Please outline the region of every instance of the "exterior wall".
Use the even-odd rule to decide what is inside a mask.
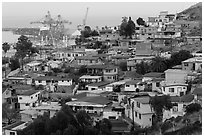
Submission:
[[[44,85],[45,86],[46,85],[46,81],[43,81],[35,80],[35,85]]]
[[[77,60],[77,64],[80,65],[99,65],[104,64],[100,61],[102,60]]]
[[[103,70],[104,80],[107,81],[114,81],[118,79],[118,68],[114,68],[116,69],[105,69]]]
[[[162,90],[163,94],[167,94],[171,96],[180,96],[180,95],[182,91],[184,96],[185,94],[186,96],[187,86],[169,86],[167,87],[163,87]],[[170,89],[174,89],[174,92],[170,92]]]
[[[65,86],[71,86],[72,84],[72,80],[65,80],[63,81],[58,81],[58,85]]]
[[[97,90],[102,90],[102,89],[96,86],[86,86],[88,87],[88,91]]]
[[[31,67],[27,65],[25,65],[24,67],[23,65],[24,71],[40,71],[41,70],[41,66],[37,65],[39,66],[33,66]]]
[[[178,73],[180,72],[165,72],[165,78],[167,83],[185,83],[185,81],[187,78],[187,71],[186,73],[184,72]]]
[[[112,82],[117,80],[118,78],[118,76],[116,75],[104,75],[104,77],[103,77],[105,81],[109,81]]]
[[[115,119],[118,119],[121,115],[122,117],[122,113],[121,112],[109,111],[110,112],[104,111],[103,114],[103,118],[105,118],[109,119],[109,117],[115,117]]]
[[[98,78],[81,78],[81,81],[86,82],[91,82],[95,83],[100,82],[102,81],[102,77]]]
[[[34,121],[32,119],[32,116],[27,114],[21,114],[21,121],[26,122]]]
[[[11,130],[7,130],[7,128],[4,132],[4,135],[17,135],[17,131]],[[15,134],[10,134],[11,132]]]
[[[151,108],[150,105],[151,104],[143,104],[138,102],[140,105],[140,107],[137,106],[137,102],[133,100],[131,100],[131,106],[133,101],[134,102],[133,115],[132,113],[132,106],[126,111],[125,112],[126,116],[133,120],[133,116],[134,116],[134,122],[138,124],[143,127],[148,127],[152,126],[152,117],[153,113]],[[141,116],[141,117],[139,116],[140,114]]]

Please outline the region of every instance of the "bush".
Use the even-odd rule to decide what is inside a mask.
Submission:
[[[197,112],[201,110],[201,105],[196,103],[193,103],[187,106],[186,107],[186,112],[190,114],[194,112]]]

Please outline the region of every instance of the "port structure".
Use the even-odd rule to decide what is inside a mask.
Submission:
[[[65,28],[64,24],[72,25],[71,24],[73,23],[67,20],[64,20],[61,15],[57,15],[57,17],[53,18],[52,18],[50,13],[48,10],[47,15],[46,15],[41,19],[37,21],[30,22],[30,24],[43,24],[43,27],[40,27],[40,29],[39,34],[38,34],[41,39],[41,43],[52,44],[53,46],[57,46],[56,45],[60,40],[62,40],[65,34]]]

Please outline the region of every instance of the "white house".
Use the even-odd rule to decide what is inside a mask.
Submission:
[[[100,115],[102,115],[105,107],[112,101],[108,100],[108,98],[100,96],[87,96],[89,97],[84,97],[74,101],[67,102],[66,104],[71,107],[74,111],[83,110],[84,110],[88,113],[94,113]]]
[[[3,135],[17,135],[17,131],[20,130],[22,130],[27,127],[27,123],[22,121],[17,121],[19,122],[16,122],[10,125],[8,125],[4,127],[3,127],[2,131]]]
[[[125,112],[126,116],[130,118],[132,120],[134,120],[134,122],[142,127],[151,127],[152,125],[152,116],[154,113],[150,105],[150,97],[148,96],[139,96],[141,97],[131,98],[129,103]]]
[[[100,90],[102,90],[100,91],[105,90],[106,85],[107,85],[111,82],[99,82],[97,83],[93,83],[89,84],[86,86],[88,89],[88,91]]]
[[[42,65],[41,67],[42,63],[42,62],[37,61],[33,61],[29,63],[28,63],[23,66],[23,70],[26,71],[38,71],[42,70]]]
[[[20,110],[30,109],[31,107],[35,107],[39,105],[40,100],[39,99],[41,91],[37,90],[34,90],[30,89],[32,90],[28,90],[21,93],[17,95],[18,99],[18,103],[20,104]]]
[[[50,76],[40,76],[34,79],[35,81],[35,85],[42,85],[44,86],[49,85],[53,85],[57,84],[55,85],[66,86],[71,86],[72,84],[72,79],[70,78],[64,77]]]
[[[145,88],[144,83],[143,85],[141,80],[129,80],[131,81],[127,81],[125,84],[124,92],[125,91],[131,91],[136,92],[136,89],[143,90],[144,90],[144,86]]]
[[[176,83],[171,83],[173,84],[168,83],[164,83],[164,85],[162,85],[162,93],[167,95],[174,96],[181,96],[186,95],[187,88],[188,84]]]
[[[89,83],[95,83],[103,81],[102,80],[102,76],[92,76],[88,75],[84,75],[79,78],[79,79],[84,82],[89,82],[87,83],[91,82]]]
[[[173,105],[173,107],[169,110],[165,110],[163,113],[163,121],[165,121],[165,120],[170,118],[173,117],[175,118],[179,116],[183,116],[185,114],[185,110],[186,106],[192,103],[194,103],[194,97],[191,93],[186,95],[185,95],[181,97],[177,96],[171,96],[171,101]]]

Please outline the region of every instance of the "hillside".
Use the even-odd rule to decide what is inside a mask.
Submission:
[[[188,20],[192,20],[196,21],[194,20],[201,21],[202,21],[202,2],[200,2],[196,4],[181,12],[177,14],[179,15],[177,16],[182,15],[186,15],[188,18]]]

